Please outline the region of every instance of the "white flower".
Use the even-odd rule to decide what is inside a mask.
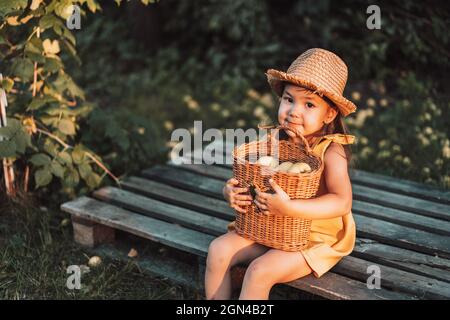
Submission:
[[[366,102],[368,106],[372,108],[376,106],[376,100],[372,98],[368,98]]]
[[[404,157],[403,160],[403,164],[407,166],[409,166],[411,163],[411,161],[409,157]]]
[[[213,103],[211,104],[211,108],[213,111],[217,111],[216,112],[220,110],[220,105],[217,103]]]
[[[445,145],[442,150],[443,157],[447,159],[450,159],[450,146],[446,145]]]
[[[254,89],[250,89],[247,91],[247,95],[251,98],[256,100],[260,98],[260,94],[255,90]]]
[[[382,98],[379,103],[380,103],[380,106],[385,107],[389,106],[388,105],[388,100],[384,98]]]
[[[237,120],[236,125],[239,127],[244,127],[246,125],[246,121],[242,119],[238,119],[240,120]]]
[[[171,121],[166,120],[165,122],[164,120],[164,125],[165,129],[169,131],[173,130],[174,125],[173,124]]]
[[[258,117],[259,118],[263,117],[265,113],[263,108],[260,106],[256,108],[255,108],[254,112],[254,116]]]
[[[359,101],[361,98],[361,94],[357,91],[353,91],[351,94],[352,99],[356,101]]]
[[[225,118],[229,117],[230,113],[231,112],[227,109],[223,109],[221,113],[224,118]]]
[[[367,137],[364,137],[364,136],[359,139],[360,144],[365,145],[369,144],[368,143],[368,141]]]

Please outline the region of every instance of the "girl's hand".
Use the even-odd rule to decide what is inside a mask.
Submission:
[[[225,186],[223,190],[224,197],[228,202],[231,207],[241,213],[246,213],[246,209],[242,208],[242,206],[247,207],[245,206],[251,205],[252,197],[251,195],[242,195],[241,193],[248,192],[248,188],[242,188],[236,187],[239,183],[237,179],[232,178],[227,181]]]
[[[274,194],[266,193],[256,190],[257,195],[254,202],[263,213],[267,215],[272,214],[284,215],[285,209],[288,202],[290,198],[286,192],[279,186],[276,183],[273,179],[270,179],[269,182],[275,192]]]

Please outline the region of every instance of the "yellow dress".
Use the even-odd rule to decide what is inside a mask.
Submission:
[[[318,278],[328,271],[342,259],[342,257],[349,255],[352,251],[354,247],[356,239],[356,227],[351,211],[342,216],[330,219],[323,219],[313,220],[311,224],[311,229],[308,247],[300,251],[312,270],[314,275]],[[324,160],[324,155],[327,148],[332,142],[343,144],[352,144],[355,137],[351,135],[337,134],[330,134],[322,137],[312,148],[313,152]],[[234,230],[235,220],[227,225],[228,233]]]

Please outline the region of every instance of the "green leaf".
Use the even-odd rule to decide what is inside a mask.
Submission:
[[[64,179],[64,184],[69,187],[74,187],[78,185],[79,181],[79,175],[77,171],[73,168],[69,168],[66,172],[66,175]]]
[[[74,123],[70,120],[66,119],[62,119],[59,123],[58,128],[61,132],[67,135],[74,135],[75,133],[75,127]]]
[[[101,182],[101,177],[97,174],[93,172],[91,174],[87,176],[87,179],[85,179],[87,185],[92,189],[98,187]]]
[[[0,158],[4,158],[17,156],[16,155],[16,146],[14,142],[15,141],[6,140],[4,141],[0,141]]]
[[[55,102],[58,100],[56,100],[52,97],[48,95],[44,95],[43,97],[35,97],[31,102],[27,109],[28,110],[34,110],[38,109],[44,105],[51,102]]]
[[[87,0],[87,4],[89,9],[91,12],[95,13],[97,8],[101,8],[94,2],[96,1],[91,0]]]
[[[31,142],[30,143],[31,140],[27,138],[31,138],[30,137],[27,133],[22,130],[15,136],[15,140],[17,152],[22,154],[25,152],[26,148]]]
[[[63,65],[60,59],[51,57],[47,57],[43,66],[44,70],[51,73],[54,73],[58,71],[62,68],[63,68]]]
[[[61,162],[62,160],[62,164],[72,165],[72,159],[69,153],[65,151],[63,151],[58,154],[58,158],[60,161]]]
[[[76,44],[76,40],[74,36],[70,30],[66,28],[63,29],[63,34],[65,38],[69,40],[71,44],[75,46]]]
[[[81,146],[80,145],[76,145],[72,152],[72,153],[73,162],[76,164],[80,164],[84,161],[84,157],[85,153]]]
[[[58,146],[54,143],[48,139],[44,141],[44,151],[51,155],[53,157],[57,157],[58,151]]]
[[[32,80],[34,71],[34,66],[31,60],[22,58],[17,58],[14,62],[12,66],[12,73],[20,78],[24,82]]]
[[[50,13],[44,16],[40,19],[39,26],[42,30],[43,31],[46,29],[51,28],[56,25],[61,24],[61,21],[54,15]]]
[[[22,126],[18,120],[13,118],[7,118],[7,126],[3,127],[0,127],[0,137],[3,137],[9,139],[13,139],[15,135],[19,133],[22,128]]]
[[[90,174],[91,174],[92,170],[92,168],[89,163],[83,163],[78,166],[78,170],[80,174],[81,178],[82,177],[85,181]]]
[[[49,184],[52,180],[52,175],[48,168],[43,168],[36,171],[34,177],[35,175],[36,188],[40,187],[41,186],[45,186]]]
[[[30,160],[31,163],[36,166],[46,166],[51,164],[51,158],[47,155],[43,153],[39,153],[32,156]]]
[[[14,81],[11,79],[7,77],[3,79],[1,83],[3,89],[7,92],[9,92],[12,88],[14,84]]]
[[[60,163],[56,161],[52,161],[50,168],[51,172],[56,176],[62,179],[64,176],[65,169],[64,168]]]

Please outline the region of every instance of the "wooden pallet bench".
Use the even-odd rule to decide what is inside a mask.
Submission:
[[[352,209],[357,226],[357,240],[355,248],[351,255],[344,258],[329,272],[317,279],[312,275],[287,283],[277,284],[271,292],[271,299],[300,297],[306,293],[317,297],[330,299],[450,299],[450,193],[421,184],[357,170],[351,170],[351,177],[354,201]],[[178,283],[192,287],[204,292],[204,275],[206,258],[209,244],[216,237],[226,232],[227,224],[234,219],[234,212],[223,199],[222,190],[225,181],[232,176],[231,166],[226,164],[217,165],[191,164],[176,165],[170,161],[165,165],[157,165],[142,171],[139,176],[131,176],[124,180],[122,188],[105,187],[95,191],[90,197],[84,196],[63,204],[60,209],[71,214],[75,241],[84,246],[95,247],[103,254],[114,254],[126,258],[127,244],[119,241],[117,233],[136,236],[154,247],[154,251],[148,250],[148,257],[140,257],[139,262],[154,274],[167,277]],[[372,273],[368,271],[372,265],[378,266],[381,273],[381,289],[368,289],[367,280]],[[239,265],[232,269],[233,289],[238,293],[247,266]],[[211,146],[224,157],[230,157],[232,145],[214,142]],[[193,159],[199,155],[186,155],[185,159]],[[161,251],[171,253],[164,256]]]

